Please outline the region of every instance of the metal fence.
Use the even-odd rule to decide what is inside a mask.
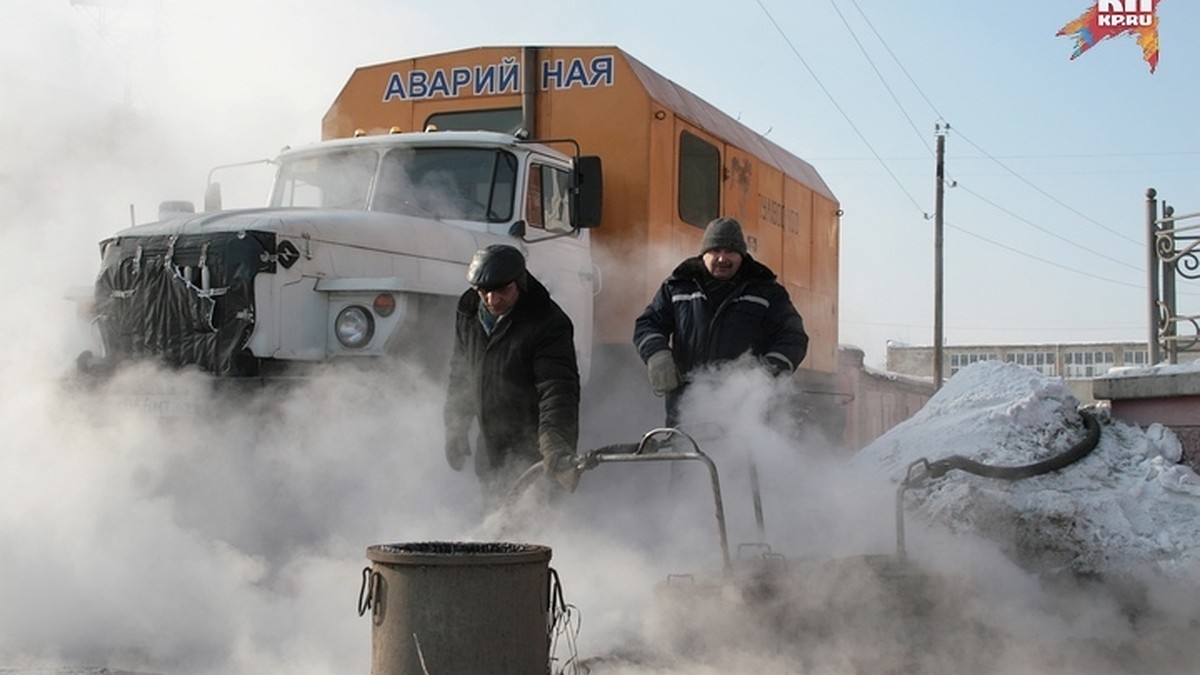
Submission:
[[[1200,353],[1200,314],[1184,314],[1179,303],[1178,282],[1200,280],[1200,254],[1196,251],[1200,243],[1200,212],[1176,215],[1174,207],[1157,198],[1157,191],[1151,188],[1146,191],[1147,202],[1146,219],[1150,245],[1148,252],[1149,322],[1149,355],[1151,363],[1178,363],[1179,355],[1186,352]]]

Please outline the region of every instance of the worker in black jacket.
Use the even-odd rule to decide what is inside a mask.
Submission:
[[[524,255],[512,245],[491,245],[477,252],[470,263],[467,276],[471,288],[461,296],[457,306],[455,340],[451,357],[448,390],[444,411],[446,459],[452,468],[460,471],[471,451],[468,435],[472,422],[478,420],[480,436],[475,455],[475,469],[489,501],[504,495],[523,472],[541,460],[547,475],[558,476],[566,488],[573,489],[579,473],[566,470],[577,446],[580,384],[571,320],[551,298],[545,286],[527,272]]]
[[[741,225],[733,218],[717,218],[706,226],[698,256],[685,259],[672,272],[635,323],[634,344],[647,369],[654,393],[666,396],[666,426],[675,426],[678,421],[678,405],[690,373],[699,367],[734,359],[748,352],[774,375],[792,374],[807,354],[808,337],[801,317],[774,273],[749,255]]]

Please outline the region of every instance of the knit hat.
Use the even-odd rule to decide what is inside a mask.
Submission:
[[[736,219],[725,217],[713,219],[706,227],[700,246],[700,255],[710,250],[718,247],[731,249],[743,255],[747,254],[747,247],[740,223]]]

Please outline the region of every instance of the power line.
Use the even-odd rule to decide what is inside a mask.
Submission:
[[[1022,256],[1063,270],[1089,277],[1096,280],[1137,289],[1144,289],[1144,285],[1124,282],[1104,277],[1088,272],[1063,265],[1020,250],[954,225],[949,225],[955,230],[992,245]]]
[[[831,5],[843,24],[892,100],[916,135],[924,141],[923,137],[905,108],[896,95],[835,2],[830,0]],[[1137,271],[1141,271],[1127,262],[1103,254],[1064,237],[1021,216],[995,202],[968,188],[962,187],[965,191],[1002,212],[1048,235],[1070,244],[1076,248]],[[1045,196],[1083,218],[1089,220],[1106,229],[1106,227],[1069,206],[1032,183],[992,156],[960,132],[960,136],[987,158]],[[850,0],[885,49],[929,106],[938,116],[939,120],[943,119],[940,113],[930,100],[919,87],[858,5],[856,0]],[[952,185],[959,186],[958,181],[954,181]],[[1111,230],[1115,235],[1124,236]]]
[[[1043,154],[1007,155],[956,155],[956,159],[963,160],[990,160],[994,158],[1023,160],[1034,159],[1040,160],[1051,159],[1094,159],[1142,157],[1149,158],[1200,155],[1200,151],[1164,151],[1160,152],[1091,153],[1065,153]],[[809,159],[825,161],[874,161],[873,157],[826,157],[814,156]],[[883,158],[890,161],[926,161],[929,157],[923,155],[919,156],[896,156]]]
[[[1109,227],[1073,208],[1033,183],[1009,167],[998,159],[992,156],[960,132],[958,135],[970,145],[974,147],[1000,167],[1036,191],[1057,204],[1087,221],[1092,223],[1116,236],[1139,245],[1142,243],[1116,230]]]
[[[1028,186],[1068,211],[1116,236],[1140,245],[1141,242],[1105,225],[1074,208],[1035,184],[1014,170],[974,142],[958,129],[958,135],[985,157]],[[859,5],[856,0],[849,0],[885,50],[921,97],[940,120],[944,119],[942,114],[913,78]],[[835,11],[891,97],[917,135],[924,140],[911,118],[897,98],[852,28],[834,1],[829,0]],[[1063,239],[1060,236],[1019,216],[974,192],[970,193],[1010,215],[1048,234]],[[1084,250],[1091,250],[1078,246]]]
[[[881,166],[914,206],[926,218],[930,217],[901,183],[895,173],[841,106],[806,61],[761,0],[756,0],[760,8],[794,54],[850,127],[871,153],[873,160]],[[1114,235],[1141,246],[1141,242],[1105,225],[1069,205],[1032,182],[964,135],[960,131],[959,135],[982,156],[1062,208]],[[1143,285],[1120,281],[1058,263],[999,242],[954,225],[948,224],[953,229],[990,245],[1055,268],[1103,282],[1141,290]],[[1138,267],[1081,245],[1076,241],[1062,236],[1026,218],[973,190],[963,187],[964,191],[1011,217],[1048,235],[1069,243],[1074,247],[1135,271],[1141,271]],[[832,6],[881,83],[909,125],[928,150],[928,144],[911,117],[892,89],[834,0],[830,0]],[[850,0],[879,42],[940,121],[943,117],[938,109],[917,83],[855,0]],[[1167,153],[1115,153],[1107,156],[1117,157],[1138,154],[1153,156]],[[1057,155],[1064,158],[1098,156],[1094,153],[1081,153],[1074,155]],[[1169,154],[1192,155],[1200,152],[1178,151]]]
[[[834,0],[830,0],[831,5],[872,69],[895,104],[909,124],[914,133],[931,153],[934,151],[929,146],[925,137],[905,109],[870,56],[855,32],[849,24]],[[940,114],[938,120],[942,122]]]
[[[880,157],[878,153],[870,142],[854,123],[806,61],[795,46],[770,13],[760,0],[755,1],[792,52],[835,108],[854,132],[883,167],[902,192],[919,212],[926,213],[919,204]]]
[[[1007,208],[983,196],[958,182],[955,186],[1005,214],[1038,230],[1048,235],[1071,245],[1075,248],[1092,254],[1109,261],[1141,273],[1143,269],[1122,260],[1104,254],[1082,245],[1078,241],[1065,237],[1045,228],[1030,220],[1019,215]]]
[[[859,6],[856,0],[850,0],[859,14],[888,54],[897,65],[913,87],[936,115],[939,121],[945,121],[941,113],[909,73],[900,60],[892,51],[887,43],[876,29],[871,21]],[[840,10],[838,15],[841,16]]]

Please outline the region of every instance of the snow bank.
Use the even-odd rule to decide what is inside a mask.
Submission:
[[[1029,570],[1044,573],[1071,572],[1082,575],[1152,570],[1173,578],[1190,575],[1200,553],[1200,476],[1179,463],[1182,447],[1172,431],[1156,424],[1144,429],[1113,420],[1104,409],[1094,409],[1102,428],[1098,446],[1081,461],[1055,472],[1013,482],[984,478],[955,470],[908,491],[905,503],[908,518],[956,533],[972,533],[996,543],[1012,559]],[[1059,378],[1048,378],[1024,367],[996,362],[980,362],[960,371],[914,416],[864,448],[855,461],[883,467],[899,482],[913,460],[961,455],[993,465],[1024,465],[1058,454],[1084,437],[1078,402]]]

